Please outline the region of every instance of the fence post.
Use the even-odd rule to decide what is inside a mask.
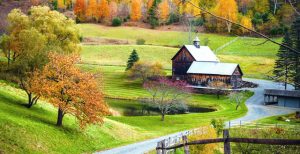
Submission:
[[[162,142],[161,141],[157,143],[157,148],[161,148],[162,146]],[[157,154],[162,154],[162,150],[160,149],[156,149]]]
[[[182,135],[182,138],[184,146],[184,152],[185,154],[189,154],[189,146],[185,144],[188,142],[187,137],[185,134],[183,137]]]
[[[165,138],[162,142],[162,154],[166,154],[166,149],[165,149],[166,147],[165,142]]]
[[[224,129],[226,130],[223,130],[223,138],[225,139],[224,142],[224,154],[230,154],[231,152],[229,138],[228,140],[229,136],[229,132],[228,129]]]

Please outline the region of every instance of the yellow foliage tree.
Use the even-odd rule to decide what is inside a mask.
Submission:
[[[201,10],[192,5],[193,4],[196,5],[199,5],[199,0],[190,0],[190,1],[192,4],[188,3],[187,2],[183,3],[178,3],[177,1],[178,5],[180,14],[188,14],[193,16],[198,15],[199,15],[201,11],[199,11]]]
[[[216,6],[215,11],[216,15],[220,16],[232,21],[237,21],[238,9],[237,4],[235,0],[219,0]],[[228,32],[230,33],[231,31],[232,23],[228,22],[225,22],[227,27]]]
[[[246,16],[243,16],[241,19],[241,20],[240,24],[250,29],[254,28],[253,27],[252,23],[250,18]],[[247,32],[247,30],[243,28],[242,27],[242,32],[245,33]]]
[[[138,21],[141,17],[141,1],[139,0],[133,0],[131,4],[131,20],[134,21]]]
[[[214,153],[217,148],[218,147],[216,143],[211,143],[213,144],[201,144],[189,146],[190,152],[192,154],[197,154],[201,153],[208,154],[214,154]],[[205,133],[197,133],[194,135],[189,136],[188,139],[190,141],[192,141],[204,139],[209,139],[216,138],[217,136],[215,129],[210,126],[207,126],[199,129],[201,130],[203,129]]]
[[[86,16],[90,18],[96,18],[97,16],[97,0],[89,0],[88,6],[86,12]]]
[[[58,8],[63,9],[65,9],[66,5],[65,4],[65,0],[58,0],[57,3]]]
[[[164,0],[163,2],[159,4],[159,9],[160,13],[159,14],[159,18],[164,22],[168,19],[169,13],[169,5],[168,0]]]

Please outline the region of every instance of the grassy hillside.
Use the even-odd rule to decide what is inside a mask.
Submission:
[[[81,31],[81,35],[84,37],[98,37],[116,39],[128,40],[134,42],[138,39],[144,39],[146,44],[152,45],[167,46],[181,46],[185,44],[190,44],[188,41],[188,32],[170,31],[164,31],[148,29],[141,28],[135,27],[109,27],[100,25],[92,24],[77,24]],[[265,41],[264,39],[258,38],[243,38],[242,38],[222,50],[218,51],[218,54],[234,54],[238,53],[238,55],[262,56],[266,56],[275,55],[275,54],[279,48],[279,46],[269,42],[267,42],[261,45],[256,45]],[[217,34],[201,33],[196,34],[192,34],[194,38],[194,36],[198,35],[202,44],[205,38],[209,39],[209,45],[212,50],[214,50],[220,47],[226,43],[237,37],[235,36],[221,35]],[[274,39],[279,42],[281,41],[281,38]]]
[[[55,123],[57,112],[55,108],[43,102],[39,102],[39,104],[30,109],[26,108],[24,102],[26,102],[26,98],[24,92],[0,80],[0,153],[4,152],[5,153],[72,153],[93,152],[97,150],[111,147],[140,140],[146,137],[146,136],[140,133],[133,127],[122,123],[107,119],[102,127],[96,126],[91,126],[85,132],[80,131],[73,117],[71,116],[64,117],[64,128],[55,127]]]
[[[23,91],[19,90],[13,85],[1,81],[0,92],[0,149],[6,153],[77,153],[90,152],[130,143],[136,141],[163,135],[208,124],[212,117],[217,118],[232,119],[244,115],[248,109],[243,104],[239,110],[235,110],[235,104],[229,102],[228,97],[222,97],[218,101],[214,95],[193,95],[190,99],[189,103],[200,107],[208,107],[217,109],[217,111],[208,113],[198,113],[175,115],[167,115],[164,122],[160,122],[160,116],[109,116],[102,127],[96,126],[90,126],[86,131],[80,131],[73,116],[65,116],[63,129],[55,126],[57,112],[55,108],[44,102],[40,102],[31,109],[27,109],[24,105],[26,101],[26,96]],[[108,66],[80,65],[85,70],[96,73],[103,72],[103,79],[98,82],[104,82],[104,91],[107,96],[118,98],[127,98],[134,99],[138,97],[147,97],[146,91],[141,88],[141,84],[137,81],[133,82],[127,80],[124,75],[124,67]]]
[[[85,45],[81,47],[83,50],[81,54],[82,55],[82,59],[84,63],[105,65],[110,65],[125,66],[127,61],[128,57],[133,49],[136,49],[139,55],[141,60],[150,61],[148,62],[158,61],[163,64],[166,69],[171,69],[171,59],[178,50],[178,48],[164,47],[160,46],[140,45]],[[223,62],[239,63],[243,71],[244,71],[245,77],[260,78],[266,78],[266,74],[271,75],[271,71],[273,68],[274,62],[274,58],[272,58],[272,54],[269,54],[269,56],[246,56],[251,53],[250,51],[247,53],[240,52],[235,54],[227,53],[218,54],[218,56],[221,60]],[[253,54],[257,53],[253,51]]]

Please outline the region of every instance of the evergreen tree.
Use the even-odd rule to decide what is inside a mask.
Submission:
[[[285,89],[287,88],[287,84],[289,81],[293,81],[292,73],[293,71],[293,66],[292,62],[291,64],[293,57],[294,52],[282,46],[280,46],[280,47],[277,54],[277,59],[275,63],[274,71],[273,72],[275,76],[277,81],[280,81],[285,83]],[[284,35],[283,41],[282,43],[288,46],[292,47],[293,45],[290,36],[289,32],[286,32],[285,37]]]
[[[293,66],[292,66],[294,70],[293,74],[295,89],[298,90],[300,89],[300,54],[295,52],[292,55],[292,59],[291,59]],[[291,29],[291,37],[293,44],[294,49],[297,49],[295,50],[300,51],[300,17],[297,17],[295,21],[293,23]]]
[[[131,52],[131,53],[128,59],[127,64],[126,70],[127,70],[131,69],[135,62],[136,62],[140,59],[139,58],[138,54],[135,49]]]
[[[153,28],[154,28],[158,26],[159,24],[159,20],[157,16],[157,9],[158,5],[160,2],[160,0],[154,0],[152,5],[149,10],[148,15],[149,13],[149,17],[148,19],[152,29]]]

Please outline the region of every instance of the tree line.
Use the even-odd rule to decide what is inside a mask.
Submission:
[[[148,23],[154,28],[157,26],[162,25],[183,22],[187,20],[194,26],[203,26],[208,31],[221,33],[225,32],[242,33],[249,33],[241,28],[230,23],[216,20],[215,18],[199,10],[189,3],[184,3],[180,0],[170,1],[172,0],[77,0],[73,1],[69,0],[49,0],[53,7],[55,9],[63,11],[68,10],[74,11],[78,22],[101,22],[106,24],[111,22],[115,18],[119,18],[122,22],[133,21],[138,21]],[[241,24],[249,28],[252,28],[260,32],[271,35],[282,35],[286,29],[288,29],[296,15],[296,10],[300,8],[300,4],[295,0],[191,0],[190,2],[197,6],[199,6],[215,14]]]

